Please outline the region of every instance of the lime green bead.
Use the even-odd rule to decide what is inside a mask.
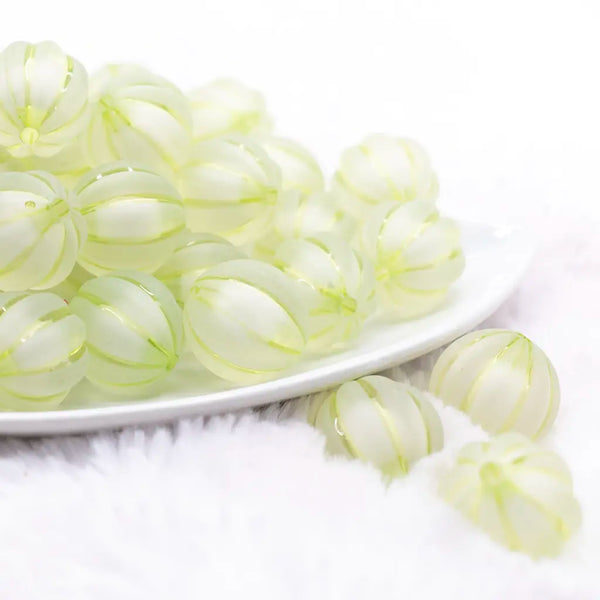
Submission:
[[[356,223],[352,217],[341,210],[333,195],[327,192],[316,192],[306,195],[297,190],[287,190],[279,193],[271,228],[255,242],[252,248],[252,255],[265,260],[272,260],[274,253],[282,242],[291,238],[302,238],[321,233],[334,233],[349,241],[353,238],[356,230]]]
[[[136,394],[146,391],[167,375],[176,364],[181,353],[183,332],[181,310],[167,287],[151,275],[137,272],[120,272],[86,281],[72,301],[71,308],[86,324],[90,362],[87,376],[91,382],[116,394]]]
[[[106,66],[92,77],[90,83],[90,95],[92,102],[92,118],[85,137],[85,147],[93,165],[97,166],[106,163],[121,160],[135,161],[168,176],[189,160],[192,148],[192,116],[189,101],[179,89],[167,80],[139,66],[124,64]]]
[[[493,438],[489,442],[468,443],[459,453],[455,465],[443,478],[440,487],[441,496],[487,533],[491,538],[513,550],[526,553],[534,557],[555,556],[560,553],[566,540],[579,528],[581,519],[580,508],[573,494],[571,477],[567,466],[557,455],[538,446],[518,433],[506,433]]]
[[[364,322],[373,310],[375,287],[373,268],[369,260],[361,256],[343,239],[331,234],[319,234],[305,239],[289,239],[280,246],[275,254],[274,264],[296,279],[310,291],[309,332],[309,349],[315,351],[326,351],[343,346],[356,337],[362,329]]]
[[[355,228],[355,224],[352,218],[343,212],[333,196],[327,192],[316,192],[306,195],[294,190],[280,193],[274,220],[274,228],[282,239],[307,237],[319,233],[335,233],[347,239],[351,238]]]
[[[341,199],[345,208],[359,216],[363,215],[380,203],[393,201],[401,204],[415,200],[435,201],[438,194],[438,181],[426,151],[416,141],[406,138],[397,138],[380,134],[374,134],[366,137],[359,145],[349,148],[343,152],[339,166],[333,181],[333,190]]]
[[[48,289],[62,282],[72,270],[85,235],[85,224],[79,214],[70,207],[68,194],[57,179],[48,173],[40,172],[20,173],[9,172],[0,174],[0,291],[18,291],[30,289]]]
[[[443,428],[436,410],[422,392],[406,384],[397,382],[382,376],[369,376],[345,383],[335,390],[321,393],[313,398],[308,417],[310,423],[319,429],[326,437],[326,448],[328,452],[352,457],[374,465],[389,477],[404,475],[416,461],[442,448],[444,441]]]
[[[86,270],[98,275],[121,269],[129,269],[152,272],[166,262],[180,242],[185,226],[185,214],[179,193],[166,178],[142,167],[125,162],[107,164],[91,171],[82,178],[75,188],[75,202],[87,225],[88,237],[79,256],[79,261]]]
[[[362,245],[366,254],[373,260],[380,296],[389,311],[397,318],[414,318],[435,310],[446,298],[449,286],[463,273],[465,261],[460,242],[460,230],[452,220],[440,217],[439,213],[431,203],[424,201],[414,201],[405,204],[387,203],[374,208],[362,229]]]
[[[86,70],[77,60],[67,55],[54,42],[46,41],[36,44],[16,42],[6,47],[0,55],[0,143],[14,156],[20,158],[32,155],[49,156],[57,153],[83,131],[88,121],[88,78]]]
[[[554,367],[543,351],[521,333],[497,328],[472,332],[458,339],[446,349],[438,359],[431,375],[430,390],[447,404],[463,410],[478,424],[491,433],[514,431],[535,439],[544,435],[552,425],[556,417],[560,401],[560,392],[558,380]]]
[[[211,82],[191,92],[189,97],[192,109],[194,128],[194,139],[198,141],[237,133],[243,135],[269,132],[272,128],[272,121],[268,114],[263,96],[258,92],[237,81],[230,79],[220,79]]]
[[[278,168],[261,147],[250,139],[238,135],[197,143],[192,162],[179,172],[179,185],[186,211],[187,226],[192,232],[218,234],[237,244],[253,241],[264,234],[272,215],[280,188],[280,173]]]
[[[292,140],[285,138],[270,136],[259,136],[258,140],[269,156],[281,170],[281,182],[283,190],[297,190],[304,194],[310,194],[314,192],[322,192],[325,188],[325,183],[323,173],[318,163],[312,154],[303,146]]]
[[[223,238],[209,234],[187,234],[179,247],[163,266],[155,273],[156,277],[168,286],[177,301],[182,304],[197,279],[208,269],[223,262],[236,259],[245,258],[244,252]]]
[[[91,168],[90,162],[87,158],[83,151],[81,142],[79,139],[68,144],[56,154],[48,157],[32,156],[21,159],[13,158],[8,160],[6,164],[6,170],[21,172],[34,171],[44,171],[50,173],[56,177],[66,189],[72,189],[76,184]]]
[[[220,377],[243,384],[259,382],[276,377],[284,370],[294,365],[301,357],[306,345],[306,323],[307,317],[304,295],[298,283],[273,266],[256,260],[241,259],[223,263],[209,270],[197,280],[186,300],[184,310],[184,321],[188,343],[198,360],[208,369]]]
[[[44,292],[35,294],[19,293],[0,293],[0,409],[20,411],[31,410],[45,410],[57,407],[72,388],[85,376],[88,360],[85,342],[86,333],[84,323],[73,314],[64,300],[54,294]]]

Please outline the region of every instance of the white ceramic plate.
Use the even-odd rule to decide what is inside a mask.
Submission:
[[[0,412],[0,434],[28,436],[74,433],[128,425],[163,422],[189,416],[216,413],[266,404],[317,391],[353,378],[376,372],[412,359],[447,343],[476,326],[493,313],[515,288],[531,258],[534,248],[530,237],[520,230],[494,228],[486,225],[461,223],[467,265],[464,274],[453,288],[444,306],[437,312],[415,321],[400,323],[372,322],[351,348],[333,355],[305,361],[294,370],[275,380],[247,387],[234,387],[212,376],[190,360],[183,360],[169,377],[159,394],[143,400],[114,401],[84,381],[69,394],[60,410],[49,412]]]

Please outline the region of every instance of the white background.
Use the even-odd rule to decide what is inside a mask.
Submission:
[[[582,208],[582,199],[571,197],[570,179],[589,180],[589,195],[596,194],[595,173],[600,155],[599,25],[600,3],[593,0],[410,0],[210,0],[192,0],[70,2],[63,0],[29,0],[25,2],[2,2],[1,40],[38,40],[52,38],[92,70],[109,61],[135,61],[149,66],[186,89],[223,75],[239,78],[265,92],[279,131],[307,143],[331,171],[342,148],[358,141],[366,133],[377,131],[413,136],[429,149],[440,173],[444,202],[460,204],[463,197],[485,205],[501,203],[540,205],[548,191],[537,183],[542,178],[555,184],[555,201],[572,203],[575,211]]]
[[[535,564],[498,548],[422,492],[420,471],[386,491],[374,473],[360,466],[327,463],[322,457],[320,438],[303,425],[266,426],[249,419],[233,431],[227,421],[182,426],[177,430],[35,444],[0,442],[0,597],[18,600],[65,598],[103,600],[206,597],[287,598],[433,598],[544,600],[597,600],[593,566],[600,558],[598,402],[600,273],[598,234],[600,223],[600,3],[596,1],[472,0],[304,0],[126,1],[3,0],[0,16],[1,41],[53,39],[92,70],[109,61],[138,61],[187,89],[219,76],[234,76],[265,92],[279,132],[307,143],[331,174],[341,149],[373,131],[412,136],[428,147],[441,178],[441,206],[447,213],[498,222],[519,222],[545,233],[544,250],[519,293],[493,323],[524,328],[552,355],[561,376],[564,404],[550,443],[570,462],[584,513],[584,531],[559,562]]]

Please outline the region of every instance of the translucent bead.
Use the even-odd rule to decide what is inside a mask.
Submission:
[[[275,377],[298,361],[303,353],[306,343],[306,309],[298,283],[273,266],[262,262],[249,259],[241,259],[227,262],[212,268],[196,281],[185,303],[184,312],[184,322],[188,341],[197,359],[208,369],[222,378],[243,384],[259,382]]]
[[[397,138],[375,133],[365,138],[361,144],[347,149],[342,154],[340,164],[333,181],[333,191],[341,197],[344,207],[359,216],[380,203],[393,201],[401,204],[418,199],[434,201],[438,194],[438,182],[426,151],[415,141],[405,138]]]
[[[193,161],[180,172],[180,186],[186,211],[187,227],[194,232],[219,234],[237,244],[253,241],[263,234],[272,215],[280,187],[280,171],[261,147],[251,140],[240,136],[204,141],[196,145]]]
[[[447,404],[465,411],[472,420],[491,433],[515,431],[535,439],[546,433],[555,420],[560,400],[559,383],[553,366],[543,351],[523,335],[513,331],[498,329],[489,329],[472,332],[458,339],[445,350],[439,358],[431,375],[430,390]]]
[[[324,232],[337,233],[346,239],[350,238],[354,228],[354,223],[351,218],[342,211],[332,195],[327,192],[317,192],[306,195],[294,190],[280,193],[274,220],[274,227],[282,239],[305,237],[315,234]]]
[[[281,170],[282,180],[282,190],[290,189],[297,190],[305,194],[324,191],[325,187],[324,177],[321,169],[315,158],[306,148],[290,139],[270,136],[260,136],[258,140],[269,156]]]
[[[73,314],[66,303],[56,295],[46,292],[37,294],[15,293],[0,293],[0,410],[44,410],[57,407],[72,388],[85,376],[88,359],[85,343],[85,327],[81,320]]]
[[[373,464],[385,474],[391,477],[405,474],[417,460],[441,449],[444,441],[443,428],[436,410],[422,392],[406,384],[397,382],[382,376],[369,376],[345,383],[335,390],[321,393],[314,397],[309,412],[309,422],[325,434],[327,451],[333,454],[341,454]]]
[[[442,496],[495,540],[513,550],[524,552],[535,557],[558,555],[569,536],[579,527],[581,519],[579,505],[573,494],[571,477],[567,466],[557,455],[539,447],[520,434],[508,433],[496,437],[487,442],[467,444],[459,453],[455,467],[444,477],[440,488]]]
[[[181,91],[167,80],[135,65],[108,65],[91,78],[92,121],[86,135],[85,145],[93,166],[120,160],[132,160],[169,176],[189,160],[192,148],[192,116],[189,101]]]
[[[77,60],[67,55],[54,42],[47,41],[36,44],[17,42],[7,46],[0,55],[0,145],[5,146],[13,156],[21,158],[31,155],[48,156],[55,154],[82,132],[88,121],[88,78],[86,70]]]
[[[194,139],[200,140],[238,133],[244,135],[270,131],[272,127],[271,119],[267,112],[266,105],[262,94],[237,81],[230,79],[219,79],[211,82],[189,93],[192,108],[194,127]]]
[[[319,234],[305,239],[290,239],[284,242],[275,253],[274,264],[297,280],[310,291],[309,332],[309,350],[330,351],[347,343],[359,334],[366,319],[372,311],[375,291],[375,283],[372,265],[368,260],[362,257],[344,240],[332,234]]]
[[[151,275],[137,272],[120,272],[86,281],[71,303],[71,309],[85,321],[90,359],[88,378],[96,385],[107,388],[115,394],[136,394],[147,389],[167,375],[177,362],[181,352],[183,332],[181,310],[167,287]]]
[[[57,179],[48,173],[38,172],[22,173],[9,172],[0,174],[0,291],[18,291],[30,289],[48,289],[58,284],[66,278],[73,268],[82,242],[85,237],[85,224],[78,213],[70,209],[67,199],[67,193]]]
[[[274,253],[282,242],[291,238],[302,238],[325,232],[334,233],[348,240],[353,238],[356,228],[356,223],[350,216],[342,211],[331,194],[327,192],[316,192],[306,195],[297,190],[287,190],[279,193],[272,222],[272,227],[257,240],[253,246],[252,251],[253,255],[264,260],[272,260]]]
[[[108,163],[91,171],[82,178],[75,188],[75,202],[87,224],[88,236],[79,256],[79,261],[84,268],[98,276],[119,269],[131,269],[152,273],[167,260],[179,243],[185,228],[185,214],[179,193],[166,178],[142,167],[126,162]]]
[[[413,318],[430,312],[439,306],[446,297],[449,286],[460,276],[464,269],[464,257],[460,244],[460,230],[452,220],[441,217],[434,206],[424,201],[416,201],[405,204],[388,203],[375,208],[363,227],[362,240],[364,251],[374,261],[379,293],[393,315],[400,318]]]
[[[194,283],[206,270],[223,262],[236,259],[245,258],[244,252],[223,238],[208,234],[188,234],[181,245],[169,259],[155,274],[157,278],[167,285],[179,303],[183,303]]]
[[[50,173],[56,177],[66,189],[72,189],[76,184],[91,168],[90,164],[82,150],[82,145],[80,140],[71,143],[66,146],[56,154],[48,157],[30,156],[23,159],[19,159],[13,158],[6,163],[7,170],[20,172],[35,171],[44,171]]]

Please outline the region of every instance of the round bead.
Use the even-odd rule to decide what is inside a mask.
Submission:
[[[298,361],[306,346],[306,309],[303,302],[303,295],[295,281],[275,267],[253,259],[241,259],[227,262],[212,268],[197,280],[186,300],[184,310],[184,322],[188,341],[197,359],[208,369],[222,378],[239,383],[253,383],[273,378]]]
[[[244,252],[221,237],[209,234],[188,234],[181,245],[169,259],[155,274],[157,278],[167,285],[179,303],[183,303],[194,283],[206,270],[225,261],[245,258]]]
[[[79,215],[71,209],[67,201],[67,193],[57,179],[48,173],[40,172],[19,173],[9,172],[0,174],[0,291],[18,291],[30,289],[48,289],[62,282],[73,269],[82,241],[85,237],[85,225]]]
[[[271,119],[268,114],[263,96],[258,92],[237,81],[230,79],[220,79],[209,83],[195,90],[189,94],[193,114],[194,138],[200,140],[237,133],[244,135],[270,131],[272,127]]]
[[[579,505],[573,495],[571,477],[567,466],[557,455],[539,447],[520,434],[508,433],[496,437],[487,442],[466,444],[459,453],[455,467],[443,478],[440,489],[442,496],[495,540],[513,550],[524,552],[536,557],[557,555],[570,535],[578,528],[581,520]]]
[[[336,233],[348,241],[352,238],[356,227],[355,221],[348,215],[341,211],[332,194],[325,192],[316,192],[306,195],[297,190],[287,190],[279,193],[271,229],[257,240],[253,248],[254,255],[265,260],[271,260],[276,250],[283,241],[292,238],[301,238],[324,232]]]
[[[54,42],[48,41],[36,44],[17,42],[10,45],[0,54],[0,145],[5,146],[12,155],[20,158],[32,155],[49,156],[58,152],[84,129],[88,121],[88,78],[86,70],[78,61],[64,53]]]
[[[236,244],[252,241],[262,235],[272,215],[280,188],[280,173],[278,168],[259,145],[249,139],[237,136],[206,141],[197,144],[192,162],[180,172],[180,187],[186,212],[187,227],[193,232],[220,234]]]
[[[333,189],[342,199],[346,208],[361,216],[371,208],[383,202],[393,201],[401,204],[418,199],[434,201],[438,194],[438,182],[426,151],[415,141],[405,138],[397,138],[379,134],[365,137],[361,144],[347,149],[342,154],[340,164],[333,181]]]
[[[290,190],[279,195],[274,221],[274,228],[282,239],[305,237],[323,232],[335,232],[347,239],[351,236],[354,226],[353,220],[341,210],[334,197],[329,192],[315,192],[307,195],[295,190]]]
[[[153,272],[167,260],[179,243],[185,228],[185,214],[179,193],[166,178],[144,168],[124,162],[106,164],[91,171],[82,178],[75,188],[76,203],[87,224],[88,238],[81,251],[79,261],[84,268],[97,275],[120,269],[129,269],[147,272]]]
[[[404,475],[417,460],[442,448],[444,439],[442,425],[436,410],[422,392],[406,384],[397,382],[383,376],[368,376],[343,384],[334,391],[323,392],[314,397],[309,413],[309,421],[325,434],[327,452],[353,457],[372,464],[389,476]]]
[[[118,394],[134,394],[147,389],[167,375],[177,362],[181,352],[183,335],[181,310],[167,287],[151,275],[135,272],[120,272],[86,281],[72,301],[71,308],[85,322],[90,356],[88,379],[96,385],[107,388]]]
[[[446,297],[448,288],[463,272],[465,260],[460,244],[460,230],[451,219],[441,218],[434,206],[425,201],[415,201],[405,204],[387,203],[376,208],[363,227],[362,238],[364,251],[374,261],[378,286],[382,298],[394,315],[401,318],[413,318],[430,312],[439,306]]]
[[[274,257],[274,264],[303,284],[309,291],[309,350],[329,351],[338,346],[342,346],[360,333],[364,322],[371,312],[375,289],[374,275],[371,263],[362,257],[344,240],[332,234],[320,234],[304,239],[289,239],[280,246]]]
[[[192,117],[189,101],[180,90],[167,80],[137,65],[108,65],[91,78],[92,119],[85,140],[85,146],[93,165],[97,165],[120,160],[133,160],[169,176],[190,158],[192,146]]]
[[[491,433],[515,431],[535,439],[546,433],[555,420],[560,400],[559,384],[554,367],[544,352],[526,337],[516,332],[499,329],[489,329],[472,332],[455,341],[440,356],[432,372],[430,383],[430,391],[446,403],[467,413],[473,421]]]
[[[325,183],[322,171],[318,163],[311,153],[301,145],[289,139],[270,136],[260,136],[259,141],[271,159],[277,164],[281,171],[282,181],[282,189],[286,190],[291,189],[297,190],[305,194],[310,194],[314,192],[322,192],[325,188]]]
[[[35,171],[44,171],[50,173],[56,177],[66,189],[72,189],[76,184],[91,168],[90,164],[82,150],[82,145],[79,140],[69,144],[58,153],[48,157],[31,156],[24,159],[19,159],[13,158],[6,163],[7,170],[20,172]]]
[[[85,327],[82,321],[72,313],[67,304],[55,294],[46,292],[37,294],[15,293],[0,293],[0,410],[44,410],[58,406],[72,388],[85,376],[88,358],[85,343]]]

